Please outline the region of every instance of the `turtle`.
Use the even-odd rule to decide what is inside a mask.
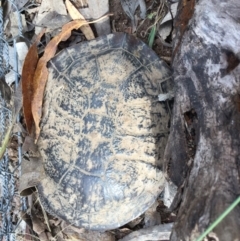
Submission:
[[[44,94],[42,117],[40,125],[41,130],[37,144],[44,167],[45,173],[37,188],[41,202],[46,211],[78,227],[82,227],[86,229],[103,231],[117,228],[127,223],[145,212],[155,201],[164,188],[165,178],[163,167],[163,155],[169,133],[170,113],[170,103],[166,101],[158,102],[158,94],[167,93],[172,87],[171,69],[158,55],[142,41],[131,35],[124,33],[114,33],[63,49],[48,63],[49,74]]]

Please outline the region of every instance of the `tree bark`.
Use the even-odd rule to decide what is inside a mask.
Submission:
[[[175,23],[176,33],[174,42],[173,61],[175,88],[175,103],[169,140],[165,153],[165,167],[169,177],[179,188],[178,193],[181,198],[176,221],[171,236],[171,241],[188,240],[195,240],[240,194],[240,80],[240,0],[181,0],[179,6],[178,15]],[[240,206],[238,205],[213,231],[212,235],[221,240],[240,240]],[[196,149],[195,154],[192,158],[189,143],[194,136]],[[188,131],[191,125],[192,130]]]

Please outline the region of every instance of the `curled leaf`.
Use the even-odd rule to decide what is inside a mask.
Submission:
[[[39,59],[35,73],[33,83],[34,81],[34,91],[33,95],[31,108],[33,117],[35,124],[36,129],[35,136],[35,140],[37,140],[40,133],[39,123],[40,123],[42,111],[42,104],[44,91],[46,83],[48,77],[47,62],[53,58],[56,52],[58,44],[62,41],[66,41],[70,36],[73,29],[77,29],[86,24],[86,20],[75,20],[73,21],[68,23],[63,26],[62,31],[49,42],[45,49],[44,55]]]
[[[80,20],[85,20],[86,22],[87,24],[87,22],[83,16],[75,7],[69,0],[66,0],[65,3],[66,6],[69,13],[69,14],[73,20],[82,19]],[[83,33],[88,41],[89,40],[96,38],[95,37],[91,28],[88,24],[81,26],[80,28]]]
[[[146,4],[144,0],[121,0],[121,4],[123,9],[127,16],[131,19],[133,32],[135,32],[137,26],[137,22],[134,15],[135,15],[135,12],[138,6],[140,6],[141,14],[140,12],[140,16],[143,20],[146,16]]]
[[[30,134],[33,126],[33,118],[31,108],[31,103],[33,96],[34,88],[33,83],[33,79],[36,68],[38,61],[38,56],[37,45],[39,42],[42,36],[45,32],[45,28],[37,37],[35,41],[31,47],[30,48],[26,56],[23,67],[22,72],[22,86],[23,106],[23,111],[27,129],[29,134]]]

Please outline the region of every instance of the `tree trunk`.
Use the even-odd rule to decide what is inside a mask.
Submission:
[[[176,33],[174,42],[173,63],[175,87],[175,103],[171,128],[171,132],[165,154],[165,165],[169,178],[179,187],[178,194],[181,194],[180,207],[177,214],[177,218],[170,240],[195,240],[240,194],[240,96],[240,0],[181,0],[175,25]],[[212,232],[212,236],[222,241],[240,240],[240,206],[238,205]],[[190,155],[192,151],[188,144],[195,141],[196,150],[194,156]]]

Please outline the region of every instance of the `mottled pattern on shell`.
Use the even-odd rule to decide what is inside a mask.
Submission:
[[[47,211],[69,222],[74,225],[96,230],[104,230],[116,228],[137,217],[150,207],[162,190],[165,181],[162,169],[162,158],[166,144],[169,131],[169,108],[167,102],[158,102],[158,94],[166,92],[171,85],[171,72],[168,66],[150,49],[144,43],[129,35],[120,33],[116,33],[68,48],[62,51],[49,62],[49,76],[45,92],[40,137],[38,143],[40,152],[42,156],[46,175],[38,187],[41,202]]]

